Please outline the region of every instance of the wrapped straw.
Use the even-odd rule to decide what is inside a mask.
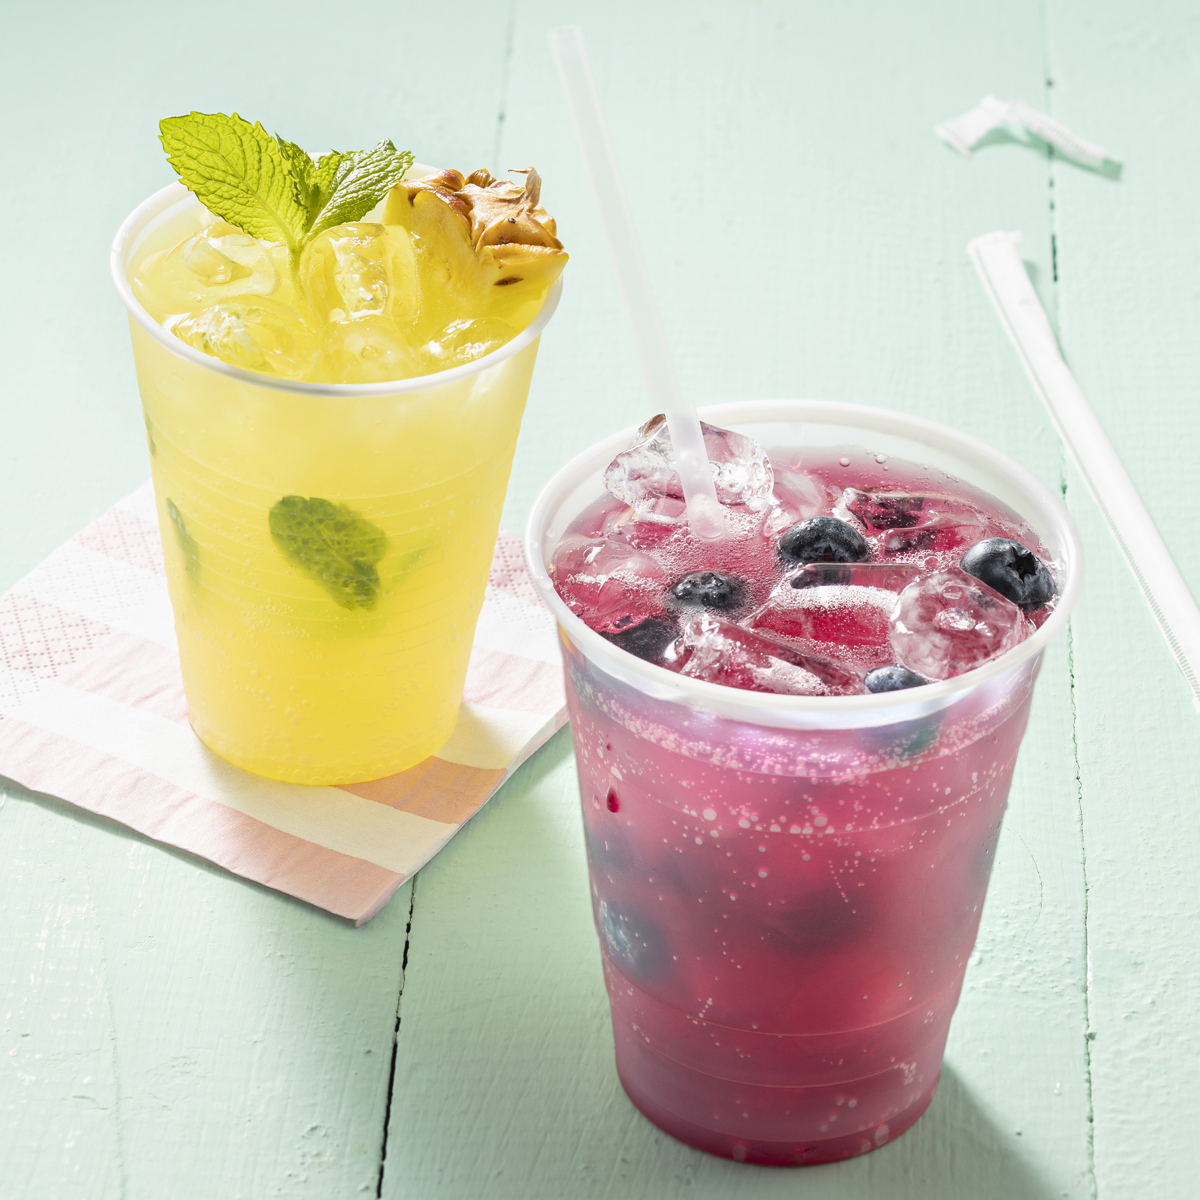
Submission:
[[[1040,398],[1107,523],[1193,695],[1193,703],[1200,711],[1200,612],[1125,469],[1060,352],[1053,330],[1032,286],[1018,250],[1020,233],[995,232],[975,239],[967,246],[986,290]]]

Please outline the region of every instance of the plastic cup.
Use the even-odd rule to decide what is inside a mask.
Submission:
[[[556,281],[535,321],[503,347],[465,366],[405,381],[347,385],[296,382],[238,368],[196,351],[162,328],[134,298],[126,274],[166,224],[203,211],[187,189],[176,183],[151,196],[122,224],[111,250],[112,275],[129,319],[189,715],[195,732],[215,752],[240,767],[272,778],[310,784],[356,783],[402,771],[434,753],[453,731],[539,338],[562,292]]]
[[[542,491],[528,522],[526,550],[535,582],[558,621],[578,768],[594,910],[611,1007],[619,1076],[630,1098],[649,1119],[684,1143],[741,1161],[806,1165],[854,1156],[889,1142],[920,1117],[935,1093],[949,1024],[976,934],[1009,786],[1044,648],[1065,625],[1081,583],[1081,553],[1076,531],[1058,499],[1018,464],[973,439],[928,421],[877,409],[823,402],[777,401],[725,405],[701,410],[705,421],[753,436],[764,448],[855,445],[947,471],[1015,509],[1041,537],[1056,564],[1061,596],[1045,623],[1018,647],[964,676],[906,691],[838,698],[778,696],[737,690],[669,673],[620,650],[574,617],[554,591],[545,565],[568,524],[602,493],[602,469],[634,439],[631,429],[593,447],[564,467]]]

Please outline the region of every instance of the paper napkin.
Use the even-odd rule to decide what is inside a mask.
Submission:
[[[147,483],[62,546],[0,599],[0,774],[36,791],[47,793],[361,924],[377,913],[402,883],[441,850],[522,763],[567,721],[554,623],[525,571],[519,538],[500,533],[469,665],[458,726],[439,754],[398,775],[363,784],[312,787],[271,781],[235,768],[202,746],[188,724],[151,485]]]

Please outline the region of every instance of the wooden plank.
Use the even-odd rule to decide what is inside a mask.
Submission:
[[[1194,1068],[1200,1044],[1193,1008],[1200,978],[1197,956],[1200,837],[1195,819],[1200,743],[1189,695],[1093,506],[1074,488],[1075,510],[1088,544],[1090,581],[1074,632],[1074,683],[1086,840],[1090,1048],[1097,1186],[1101,1197],[1192,1197],[1200,1161],[1194,1130],[1200,1111]],[[1118,1],[1099,9],[1071,0],[1054,0],[1048,11],[1055,115],[1126,159],[1118,184],[1062,164],[1055,169],[1061,336],[1068,359],[1143,496],[1194,595],[1200,595],[1200,550],[1184,499],[1194,473],[1200,432],[1194,393],[1200,358],[1194,331],[1200,314],[1200,244],[1192,198],[1200,181],[1200,136],[1195,127],[1200,21],[1194,5],[1166,0]]]
[[[562,6],[525,0],[518,8],[501,155],[507,165],[536,164],[546,180],[544,196],[573,254],[561,311],[545,337],[504,520],[517,529],[540,484],[560,462],[601,435],[647,415],[596,219],[544,39],[548,27],[582,18],[686,389],[700,401],[776,395],[821,396],[903,408],[967,429],[1014,455],[1056,487],[1062,482],[1062,454],[983,296],[964,251],[969,237],[1000,227],[1022,227],[1040,284],[1050,283],[1048,162],[1019,146],[997,146],[966,164],[935,141],[930,126],[971,106],[985,90],[1037,99],[1043,77],[1039,6],[1014,2],[986,12],[944,2],[911,9],[862,3],[800,9],[785,3]],[[952,1034],[944,1088],[925,1119],[893,1147],[837,1167],[794,1173],[742,1167],[696,1153],[661,1135],[632,1109],[616,1082],[594,934],[590,925],[573,768],[565,733],[512,781],[501,804],[483,815],[419,878],[383,1191],[384,1197],[732,1197],[753,1195],[1046,1197],[1089,1195],[1082,868],[1067,645],[1049,654],[1016,781],[981,938]]]
[[[0,1094],[0,1193],[7,1195],[156,1196],[166,1186],[181,1196],[245,1195],[354,1196],[376,1187],[390,1072],[395,1013],[409,910],[407,886],[375,921],[362,930],[134,836],[108,823],[9,787],[1,817],[12,865],[6,880],[4,1033],[6,1074]]]
[[[0,1196],[59,1198],[361,1197],[377,1191],[408,910],[407,889],[362,930],[10,785],[0,795]],[[220,0],[200,10],[133,1],[119,12],[56,2],[9,11],[0,51],[0,88],[11,113],[6,145],[14,163],[0,201],[10,233],[0,317],[6,367],[0,478],[0,589],[7,587],[69,535],[148,476],[126,321],[108,278],[108,245],[131,207],[172,178],[155,138],[158,117],[182,111],[237,109],[313,149],[410,139],[426,160],[490,162],[504,77],[506,13],[364,2],[342,17],[314,4],[248,6]]]

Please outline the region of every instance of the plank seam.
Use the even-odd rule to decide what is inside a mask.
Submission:
[[[402,958],[401,973],[396,1005],[392,1049],[381,1138],[380,1160],[375,1193],[377,1200],[382,1199],[387,1152],[388,1137],[398,1055],[398,1042],[401,1019],[401,1006],[408,960],[417,885],[417,878],[413,877],[410,889],[410,906],[407,920]]]
[[[1083,985],[1084,1003],[1084,1076],[1086,1100],[1086,1134],[1090,1195],[1095,1200],[1098,1194],[1095,1166],[1095,1139],[1092,1060],[1092,1042],[1095,1036],[1092,1025],[1089,907],[1089,883],[1084,825],[1084,805],[1078,729],[1078,712],[1075,691],[1074,652],[1073,628],[1069,624],[1067,649],[1070,686],[1072,743],[1075,762],[1077,801],[1079,816],[1081,872],[1083,881],[1084,975]]]
[[[1083,888],[1082,909],[1084,961],[1083,966],[1084,1025],[1083,1036],[1087,1170],[1090,1196],[1095,1200],[1098,1196],[1096,1172],[1092,1053],[1093,1038],[1091,1002],[1089,891],[1081,759],[1079,740],[1079,712],[1076,693],[1073,619],[1067,627],[1067,651],[1071,723],[1072,753],[1075,773],[1081,871]],[[1048,147],[1048,189],[1051,271],[1050,291],[1054,301],[1052,320],[1063,344],[1058,302],[1060,282],[1058,259],[1058,209],[1055,192],[1057,157],[1053,147]],[[1050,0],[1041,0],[1041,16],[1045,89],[1045,112],[1053,114],[1054,73],[1051,65],[1050,36]],[[1065,504],[1069,492],[1065,446],[1060,454],[1060,486]]]

